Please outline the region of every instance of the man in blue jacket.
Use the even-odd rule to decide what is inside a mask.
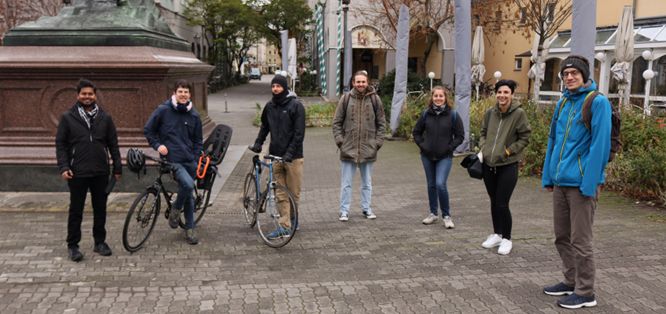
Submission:
[[[590,107],[591,119],[588,127],[584,122],[582,113],[585,100],[597,87],[594,81],[589,78],[589,64],[586,58],[571,54],[562,62],[561,75],[566,88],[556,108],[553,116],[543,170],[542,186],[553,193],[553,206],[555,245],[563,263],[564,281],[543,289],[547,295],[566,296],[556,302],[559,306],[572,309],[596,306],[594,291],[595,268],[593,259],[592,232],[593,219],[601,186],[604,182],[604,170],[609,159],[611,138],[611,105],[606,97],[602,95],[595,96]]]
[[[151,115],[144,128],[144,133],[150,145],[175,166],[175,177],[179,186],[178,192],[172,210],[169,214],[169,224],[171,228],[177,228],[180,212],[184,209],[186,223],[185,238],[186,242],[193,245],[198,243],[194,230],[194,200],[193,196],[194,180],[197,165],[196,160],[200,156],[203,147],[202,124],[200,116],[191,102],[191,85],[185,80],[180,80],[176,83],[173,95],[158,107]]]

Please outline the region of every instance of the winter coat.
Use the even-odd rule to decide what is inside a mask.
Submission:
[[[412,133],[415,142],[420,149],[422,155],[431,160],[439,160],[452,157],[454,149],[462,143],[464,138],[464,129],[462,121],[459,116],[453,116],[458,114],[447,105],[439,111],[434,110],[432,103],[417,121]]]
[[[110,171],[109,154],[113,161],[113,174],[122,174],[122,167],[116,128],[111,116],[99,107],[98,112],[92,120],[90,128],[86,122],[80,115],[76,103],[71,109],[63,113],[58,124],[55,143],[56,149],[57,165],[60,173],[71,170],[76,178],[91,177],[104,175],[108,176]]]
[[[338,103],[332,124],[332,128],[335,142],[340,150],[340,159],[344,161],[352,161],[358,163],[368,162],[376,160],[377,152],[383,144],[385,128],[385,117],[382,103],[373,88],[369,86],[364,94],[360,94],[356,89],[351,90],[348,104],[343,104],[346,97],[342,97]],[[376,108],[373,107],[371,97],[375,97]]]
[[[525,112],[517,102],[512,102],[509,108],[506,112],[502,113],[499,108],[498,104],[487,110],[485,114],[481,130],[479,145],[483,156],[483,163],[491,167],[502,166],[514,163],[520,161],[523,156],[523,150],[528,144],[531,130],[527,116]]]
[[[255,146],[262,146],[269,132],[271,135],[271,139],[269,147],[269,154],[284,157],[292,157],[289,159],[294,159],[303,158],[303,147],[305,128],[305,111],[304,107],[293,92],[289,92],[285,100],[278,104],[272,100],[267,103],[262,111],[260,131],[255,142]]]
[[[552,120],[543,170],[542,183],[544,187],[562,186],[571,187],[578,187],[583,195],[595,198],[598,185],[603,184],[605,177],[604,171],[610,153],[611,119],[612,110],[608,99],[602,95],[595,97],[591,105],[591,121],[589,131],[582,119],[582,107],[586,95],[597,88],[596,83],[591,80],[585,85],[574,92],[565,90],[555,110]],[[561,104],[566,97],[566,102]]]
[[[187,112],[179,112],[174,107],[170,98],[163,103],[152,113],[144,127],[144,134],[150,145],[153,149],[157,150],[160,145],[164,145],[168,148],[167,161],[178,163],[183,163],[195,161],[202,154],[203,146],[202,124],[199,113],[193,107]]]

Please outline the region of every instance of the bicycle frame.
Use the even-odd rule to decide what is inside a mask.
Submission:
[[[257,178],[256,183],[256,199],[263,201],[265,197],[265,193],[275,190],[269,188],[276,183],[273,178],[273,166],[272,159],[269,158],[270,162],[261,161],[258,154],[253,157],[253,163],[255,178]],[[268,168],[268,179],[265,187],[262,191],[260,180],[261,170],[264,168]],[[262,204],[257,204],[259,205],[259,209],[263,208]]]

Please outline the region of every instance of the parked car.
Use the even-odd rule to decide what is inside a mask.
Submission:
[[[254,79],[261,80],[261,72],[259,68],[252,68],[250,69],[249,78],[250,80]]]

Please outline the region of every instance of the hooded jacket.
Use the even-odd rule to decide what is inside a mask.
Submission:
[[[597,88],[596,83],[590,79],[587,84],[575,91],[565,90],[555,109],[551,122],[551,126],[543,169],[542,182],[543,187],[563,186],[568,187],[578,187],[583,195],[595,198],[598,185],[603,184],[605,177],[604,171],[610,153],[611,119],[612,110],[608,99],[602,95],[595,97],[591,105],[591,121],[589,130],[584,124],[581,113],[584,100],[586,95]]]
[[[97,115],[92,119],[90,128],[80,115],[76,104],[63,114],[58,125],[55,142],[57,162],[59,174],[71,169],[75,177],[91,177],[104,175],[108,176],[110,171],[109,154],[113,161],[113,174],[122,174],[122,167],[116,128],[111,117],[99,105]]]
[[[167,160],[171,162],[182,163],[195,161],[199,157],[202,152],[203,146],[202,123],[199,114],[193,107],[188,112],[180,112],[175,109],[171,98],[160,105],[151,115],[144,127],[144,134],[150,145],[153,149],[157,150],[160,145],[164,145],[168,148]]]
[[[454,149],[462,143],[464,138],[464,129],[462,121],[459,117],[453,120],[453,115],[456,114],[448,105],[444,106],[440,112],[435,111],[432,103],[425,112],[417,121],[412,133],[415,142],[421,150],[421,154],[431,160],[440,160],[446,158],[452,157]]]
[[[332,129],[335,142],[340,150],[340,159],[344,161],[352,161],[357,163],[361,163],[376,160],[377,151],[383,146],[385,127],[385,117],[382,103],[372,86],[368,86],[364,94],[359,93],[355,88],[351,90],[348,104],[344,104],[345,97],[341,97],[338,103],[332,124]],[[376,101],[377,109],[373,107],[371,97],[377,97]]]
[[[491,167],[502,166],[511,164],[520,161],[523,156],[523,150],[528,144],[531,130],[527,116],[525,112],[517,102],[512,102],[510,107],[506,112],[502,113],[498,104],[488,109],[485,114],[481,130],[480,139],[479,143],[483,157],[483,163]]]
[[[269,153],[276,156],[287,157],[294,159],[303,158],[303,145],[305,129],[305,112],[304,107],[297,97],[291,90],[281,103],[276,103],[272,100],[268,101],[262,112],[260,130],[254,145],[262,146],[269,132],[271,135],[271,139],[269,147]]]

